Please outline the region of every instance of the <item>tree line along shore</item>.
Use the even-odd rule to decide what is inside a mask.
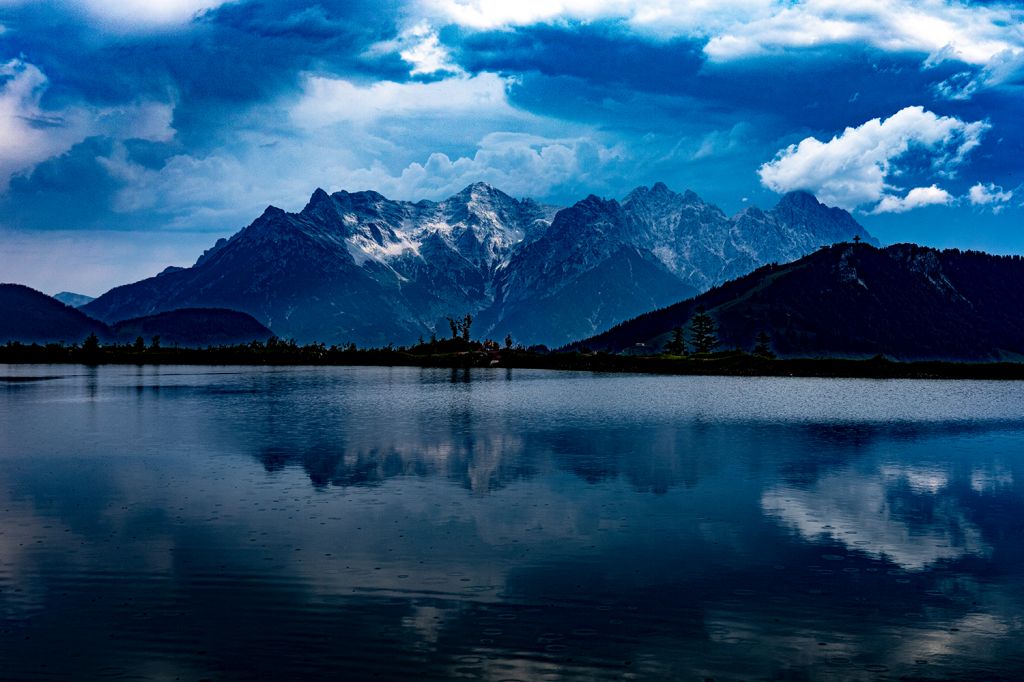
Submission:
[[[25,344],[13,342],[0,346],[0,363],[15,364],[312,366],[398,366],[452,368],[492,368],[697,375],[803,377],[1024,380],[1024,362],[895,361],[881,356],[866,358],[777,358],[762,346],[753,352],[739,350],[625,355],[583,350],[551,351],[542,347],[522,348],[507,338],[505,343],[471,341],[460,333],[453,338],[426,341],[407,347],[358,348],[354,345],[301,344],[276,338],[244,344],[195,348],[162,346],[158,337],[145,342],[141,337],[131,344],[102,344],[92,336],[80,344]]]

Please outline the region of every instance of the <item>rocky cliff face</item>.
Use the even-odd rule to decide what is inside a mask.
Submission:
[[[557,345],[593,333],[653,307],[661,307],[769,262],[791,260],[833,241],[868,235],[846,212],[822,206],[808,194],[788,195],[768,213],[751,208],[732,219],[691,192],[676,194],[660,183],[632,191],[621,203],[592,196],[560,212],[527,199],[518,200],[480,182],[443,201],[395,202],[375,192],[314,192],[304,209],[293,214],[271,207],[248,227],[208,249],[190,269],[168,269],[156,277],[113,289],[83,308],[90,314],[109,322],[184,307],[217,306],[247,312],[280,334],[300,340],[366,344],[411,343],[420,336],[447,333],[446,316],[478,315],[474,335],[500,337],[510,332],[519,342]]]

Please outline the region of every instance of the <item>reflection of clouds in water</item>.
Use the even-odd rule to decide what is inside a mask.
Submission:
[[[991,604],[992,611],[981,611],[947,619],[940,616],[911,628],[878,627],[870,622],[846,621],[839,627],[831,620],[810,618],[802,622],[779,624],[750,618],[746,612],[723,609],[708,610],[706,623],[710,641],[717,646],[742,647],[745,660],[753,662],[771,661],[775,657],[780,664],[798,661],[807,666],[818,659],[822,667],[833,672],[827,679],[860,680],[879,680],[879,673],[888,672],[896,679],[920,679],[921,673],[932,672],[926,678],[959,679],[1005,679],[997,674],[990,677],[981,672],[987,661],[998,660],[1006,645],[1012,645],[1020,630],[1019,619],[1002,617],[1000,604]],[[765,670],[749,670],[750,677],[763,677]],[[731,662],[726,670],[710,672],[733,673],[737,669]],[[935,664],[945,664],[940,674],[936,675]]]
[[[996,465],[990,469],[976,468],[971,472],[970,479],[971,489],[978,493],[992,493],[1002,489],[1012,487],[1014,482],[1014,478],[1011,471],[1001,465]]]
[[[0,528],[0,621],[37,609],[46,594],[46,586],[39,581],[33,580],[33,562],[44,556],[46,548],[64,542],[62,535],[69,530],[65,526],[33,516],[3,494],[0,498],[0,504],[5,510],[5,522]],[[61,559],[74,564],[75,558],[67,552]],[[17,518],[17,522],[12,522],[12,518]]]
[[[923,494],[936,494],[950,484],[950,474],[944,469],[936,467],[897,465],[890,464],[881,467],[880,474],[888,482],[897,484],[905,482],[914,493]]]
[[[413,631],[420,642],[432,645],[438,642],[444,629],[444,624],[448,611],[435,606],[425,605],[412,605],[411,614],[402,618],[401,622],[403,626]]]
[[[889,655],[893,660],[905,663],[909,663],[916,659],[933,659],[941,657],[954,657],[963,656],[965,652],[980,659],[987,658],[999,644],[999,640],[1012,634],[1011,630],[1019,629],[1019,623],[1013,627],[997,614],[982,612],[968,614],[954,620],[943,627],[920,630],[905,638],[891,650]]]
[[[963,509],[953,496],[933,494],[949,485],[948,475],[937,469],[908,467],[886,467],[877,475],[843,469],[822,477],[806,489],[780,486],[770,488],[762,494],[761,507],[764,513],[791,527],[809,541],[836,541],[873,556],[886,558],[907,569],[921,570],[943,559],[953,559],[972,554],[988,555],[990,550],[979,529],[967,519]],[[906,497],[928,506],[928,514],[910,515],[901,511]]]

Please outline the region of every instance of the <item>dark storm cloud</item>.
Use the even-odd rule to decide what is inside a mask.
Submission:
[[[523,27],[511,30],[470,33],[454,29],[442,32],[459,64],[470,72],[493,71],[523,76],[523,86],[513,90],[517,102],[546,114],[599,121],[604,113],[600,103],[635,100],[657,119],[661,116],[677,122],[684,118],[678,108],[736,119],[738,112],[750,115],[764,114],[787,121],[787,128],[827,130],[894,112],[911,102],[930,105],[944,102],[935,87],[970,66],[946,61],[924,70],[919,54],[886,54],[875,48],[856,46],[808,50],[797,55],[779,54],[719,63],[708,61],[703,52],[707,40],[681,39],[654,41],[629,34],[619,24],[605,22],[586,25]],[[648,96],[663,96],[664,109]],[[649,120],[631,111],[633,121]],[[568,87],[567,97],[553,96]]]
[[[0,197],[0,213],[4,219],[25,229],[42,230],[76,229],[81,230],[102,229],[118,223],[110,219],[114,196],[122,184],[110,175],[99,160],[113,153],[114,142],[101,138],[89,138],[62,155],[42,162],[29,175],[13,177],[8,192]]]
[[[176,103],[174,124],[186,144],[203,144],[202,131],[219,125],[239,107],[265,101],[297,87],[297,73],[307,71],[343,74],[366,81],[407,79],[409,66],[396,56],[368,58],[362,55],[371,44],[396,35],[394,3],[356,2],[321,3],[311,7],[297,1],[228,4],[198,17],[184,28],[140,34],[97,35],[96,29],[49,5],[18,6],[3,22],[7,30],[0,45],[6,58],[19,57],[39,67],[51,79],[43,103],[55,107],[82,100],[101,105],[134,101],[143,98],[172,98]]]
[[[675,94],[685,89],[704,64],[702,50],[705,41],[677,39],[657,44],[628,34],[617,23],[602,23],[559,27],[549,26],[527,27],[514,30],[467,33],[454,29],[441,32],[442,39],[452,42],[454,55],[463,67],[473,72],[492,71],[511,73],[534,72],[549,76],[570,76],[593,82],[649,92]]]

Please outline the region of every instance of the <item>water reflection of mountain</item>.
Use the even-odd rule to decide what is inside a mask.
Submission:
[[[300,465],[315,486],[349,486],[374,485],[396,476],[443,477],[481,494],[553,469],[569,472],[588,484],[624,479],[636,490],[661,494],[677,487],[693,488],[703,476],[718,470],[720,461],[738,458],[756,467],[768,466],[790,485],[803,488],[866,455],[892,446],[947,437],[1024,430],[1024,425],[1015,422],[907,424],[782,424],[759,422],[718,423],[688,418],[677,422],[596,423],[581,419],[535,424],[514,415],[480,415],[464,405],[410,421],[400,415],[370,425],[340,413],[333,419],[309,419],[309,415],[265,420],[263,430],[250,439],[258,446],[256,457],[269,472]]]
[[[385,436],[373,443],[327,442],[308,445],[274,446],[264,448],[258,456],[267,472],[278,471],[289,465],[301,466],[315,486],[361,486],[378,484],[396,476],[442,477],[458,482],[464,487],[475,492],[485,492],[502,487],[512,481],[531,477],[535,471],[523,460],[524,446],[521,438],[499,434],[479,436],[468,434],[458,438],[425,440],[417,443],[395,442]]]

